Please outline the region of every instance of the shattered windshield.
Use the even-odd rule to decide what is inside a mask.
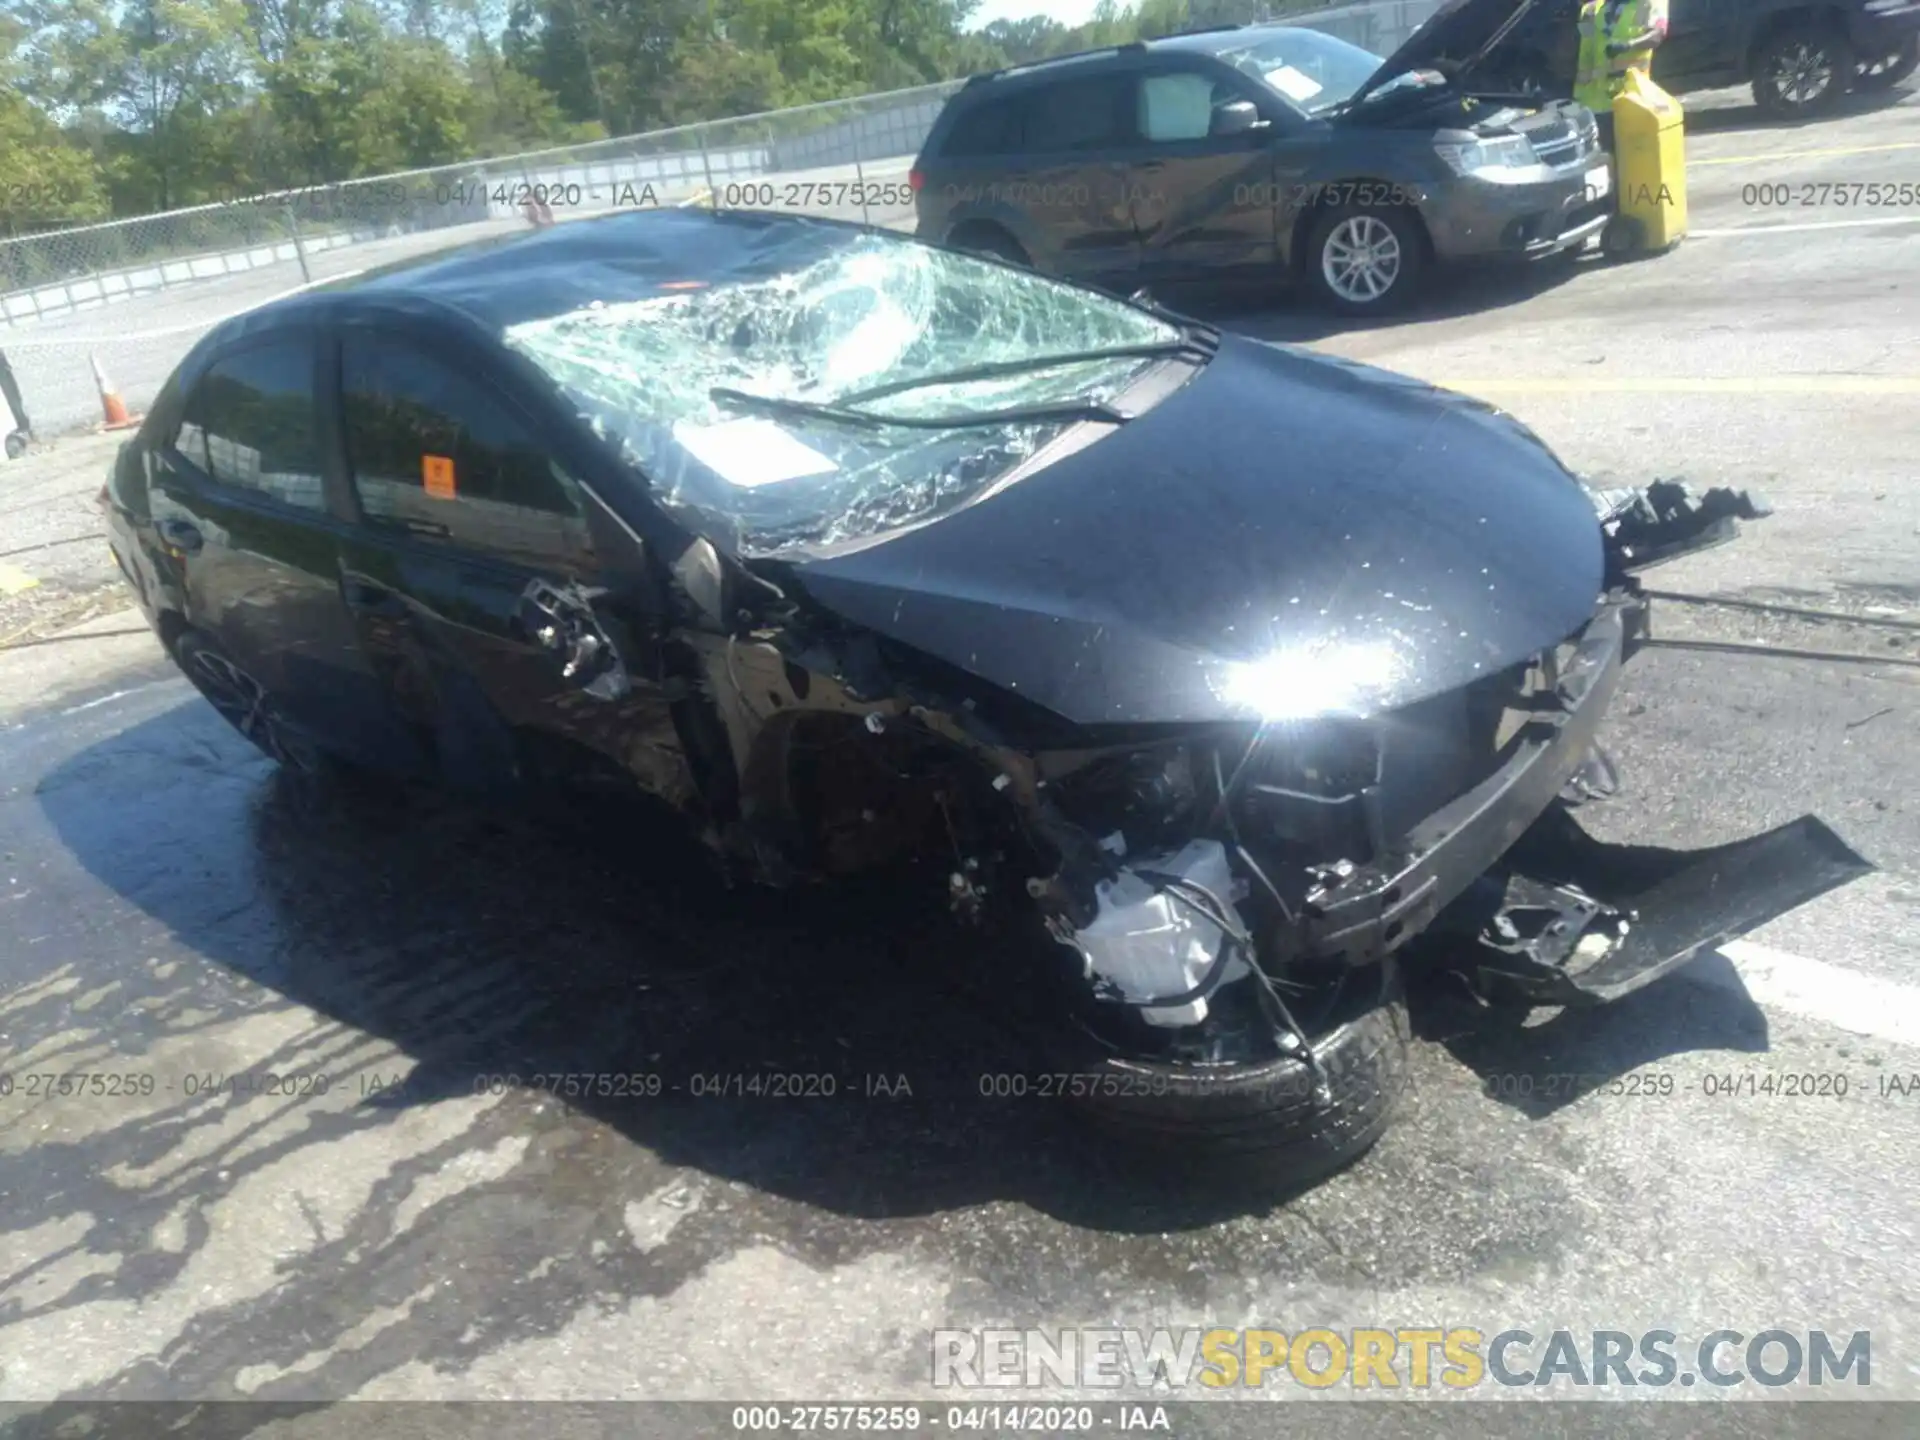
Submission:
[[[1138,348],[1179,344],[1181,333],[1148,312],[1021,271],[881,234],[833,231],[816,256],[772,273],[686,286],[640,299],[604,303],[511,326],[504,339],[556,380],[645,476],[655,498],[691,528],[740,555],[798,558],[931,519],[965,504],[1075,421],[1067,414],[967,423],[1008,409],[1109,403],[1157,360]],[[715,390],[828,407],[854,396],[860,421],[731,403]],[[991,377],[944,379],[982,366],[997,370]],[[888,422],[951,418],[937,428]]]

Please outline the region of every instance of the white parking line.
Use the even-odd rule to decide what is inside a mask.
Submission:
[[[1920,214],[1906,216],[1783,224],[1767,224],[1722,228],[1688,229],[1686,238],[1728,238],[1799,233],[1844,229],[1920,224]]]
[[[1718,946],[1718,953],[1728,961],[1742,986],[1755,1003],[1826,1023],[1849,1033],[1920,1048],[1920,987],[1903,984],[1745,940],[1733,940]],[[1721,970],[1689,966],[1677,972],[1704,986],[1732,989],[1734,982]]]

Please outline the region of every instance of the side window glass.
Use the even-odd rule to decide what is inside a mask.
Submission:
[[[1134,137],[1132,87],[1130,77],[1114,74],[1062,82],[1042,90],[1032,98],[1026,126],[1027,150],[1031,153],[1095,150],[1129,145]]]
[[[368,526],[442,540],[523,564],[579,563],[591,558],[591,546],[578,487],[499,396],[443,364],[391,340],[350,334],[342,344],[342,395],[348,462]]]
[[[944,155],[954,158],[973,158],[1017,153],[1022,147],[1022,111],[1018,102],[1002,101],[980,104],[959,117],[944,147]]]
[[[1234,97],[1223,92],[1216,94],[1216,84],[1212,77],[1194,72],[1172,72],[1147,75],[1141,83],[1138,100],[1138,124],[1143,138],[1149,142],[1164,143],[1204,139],[1210,135],[1214,106]]]
[[[309,343],[302,339],[249,347],[216,363],[203,375],[185,401],[173,449],[216,482],[264,493],[285,503],[317,511],[326,509],[315,428],[313,390],[313,352]]]

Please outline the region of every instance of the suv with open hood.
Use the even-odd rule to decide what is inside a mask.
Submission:
[[[975,77],[947,104],[912,171],[920,235],[1114,289],[1198,279],[1284,278],[1302,281],[1335,309],[1354,314],[1384,313],[1412,299],[1434,262],[1488,260],[1518,262],[1571,253],[1603,229],[1610,212],[1610,171],[1590,111],[1570,101],[1534,103],[1473,92],[1474,57],[1496,46],[1529,6],[1509,0],[1453,0],[1387,60],[1335,37],[1295,26],[1226,27],[1056,59]],[[1444,72],[1428,68],[1441,55],[1470,57]]]

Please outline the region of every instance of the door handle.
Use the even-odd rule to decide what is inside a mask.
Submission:
[[[187,521],[169,518],[156,521],[155,531],[165,543],[177,551],[188,554],[196,553],[203,548],[204,538],[199,528]]]

